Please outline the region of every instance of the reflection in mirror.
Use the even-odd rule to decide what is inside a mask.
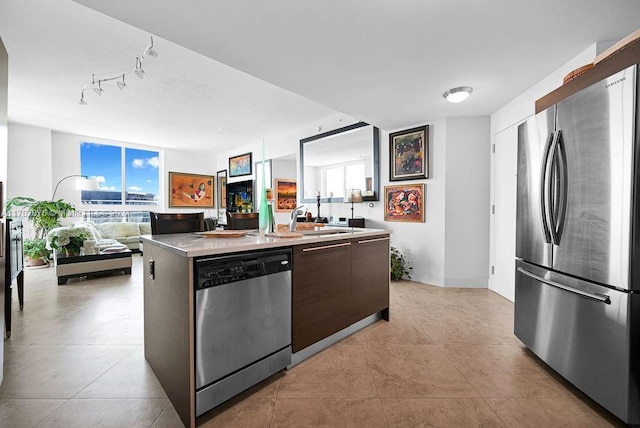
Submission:
[[[343,202],[346,189],[360,189],[364,200],[379,200],[379,129],[361,122],[356,124],[300,140],[301,171],[300,171],[302,195],[303,202],[314,202],[319,195],[322,202]]]
[[[225,215],[227,204],[226,194],[227,174],[227,170],[225,169],[223,170],[217,171],[217,182],[216,187],[217,199],[218,219],[221,219],[225,217]]]

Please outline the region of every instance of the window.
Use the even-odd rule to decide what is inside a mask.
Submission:
[[[82,191],[81,199],[83,203],[92,204],[123,205],[157,205],[159,201],[159,152],[84,142],[80,146],[81,174],[91,177],[96,177],[100,185],[100,190]]]
[[[364,166],[364,162],[354,162],[350,163],[329,166],[322,169],[322,178],[323,184],[322,189],[324,194],[331,198],[341,198],[345,196],[345,189],[365,189]]]
[[[126,204],[131,205],[151,204],[158,205],[159,185],[159,153],[157,152],[129,148],[125,148],[125,177],[126,189],[125,198]]]

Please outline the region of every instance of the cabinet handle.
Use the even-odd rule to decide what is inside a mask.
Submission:
[[[302,249],[303,252],[308,252],[321,250],[334,248],[341,247],[349,246],[352,244],[349,242],[345,243],[344,243],[329,245],[317,247],[307,248]]]
[[[358,241],[358,244],[362,244],[374,242],[387,241],[391,239],[388,237],[384,237],[382,238],[376,238],[364,240]]]

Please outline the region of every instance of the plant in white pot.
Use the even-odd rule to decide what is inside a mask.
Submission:
[[[66,217],[71,212],[75,211],[75,207],[61,199],[56,201],[42,200],[38,200],[28,197],[18,196],[8,200],[6,204],[6,212],[9,217],[26,217],[33,225],[35,238],[25,238],[23,248],[24,254],[27,258],[27,265],[31,266],[48,263],[52,251],[46,245],[46,235],[53,228],[60,226],[60,219]]]
[[[47,245],[49,249],[62,251],[68,256],[80,255],[79,254],[85,240],[90,238],[90,234],[86,228],[69,226],[70,227],[60,227],[51,229],[47,235]]]

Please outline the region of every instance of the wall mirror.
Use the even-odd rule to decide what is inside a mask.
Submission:
[[[379,201],[379,129],[364,122],[360,122],[349,126],[330,131],[300,140],[300,168],[302,203],[316,202],[317,196],[321,196],[321,202],[344,202],[346,189],[360,189],[365,201]]]

